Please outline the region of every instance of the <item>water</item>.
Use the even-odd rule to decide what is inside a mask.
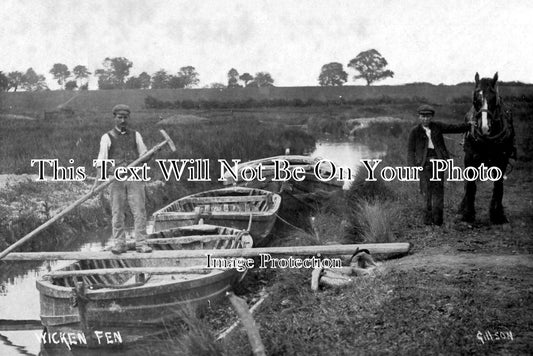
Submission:
[[[36,287],[36,280],[44,274],[53,269],[60,268],[72,261],[36,262],[16,262],[6,261],[0,263],[0,319],[15,320],[39,320],[40,308],[39,292]],[[38,328],[34,330],[14,331],[0,331],[0,355],[38,355],[41,351],[41,346],[38,338],[43,328]],[[110,231],[104,230],[90,233],[61,246],[48,246],[47,250],[76,251],[99,251],[109,246]]]
[[[39,320],[40,307],[39,296],[35,283],[40,276],[53,269],[59,268],[71,261],[57,261],[55,262],[0,262],[0,319],[25,320]],[[330,160],[338,166],[350,168],[354,170],[361,165],[360,159],[376,159],[385,153],[372,151],[366,146],[353,141],[333,142],[320,140],[311,156]],[[0,355],[37,355],[41,353],[41,346],[38,338],[43,328],[39,328],[35,330],[13,331],[0,331]],[[59,246],[52,246],[48,250],[81,251],[100,251],[109,245],[110,231],[98,231],[82,236],[75,241]],[[69,354],[65,346],[60,354]],[[94,351],[94,355],[102,354],[102,350]],[[53,351],[47,354],[58,354],[58,351]],[[90,350],[83,354],[93,354]],[[346,181],[345,188],[350,184]]]
[[[352,169],[355,174],[357,168],[362,165],[361,160],[364,159],[375,159],[379,158],[385,154],[385,152],[379,152],[371,150],[365,145],[358,143],[355,141],[342,141],[338,142],[332,141],[318,141],[315,151],[311,153],[312,157],[327,159],[331,160],[337,167],[344,167]],[[344,185],[344,189],[348,188],[351,182],[347,181]]]

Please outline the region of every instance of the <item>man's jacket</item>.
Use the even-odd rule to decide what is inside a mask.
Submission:
[[[407,160],[409,166],[425,166],[427,159],[428,137],[421,123],[419,124],[411,130],[409,135]],[[443,134],[448,133],[460,133],[468,131],[470,128],[470,124],[445,124],[437,121],[433,121],[428,124],[428,127],[431,131],[431,138],[438,159],[449,159],[449,154],[445,144]]]

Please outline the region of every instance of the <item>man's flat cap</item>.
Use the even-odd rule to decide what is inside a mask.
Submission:
[[[123,104],[119,104],[114,106],[112,112],[114,116],[120,112],[124,112],[128,114],[128,116],[131,112],[130,107],[127,105]]]
[[[422,104],[424,105],[419,106],[417,110],[418,114],[427,114],[434,115],[435,113],[435,109],[431,106],[426,104]]]

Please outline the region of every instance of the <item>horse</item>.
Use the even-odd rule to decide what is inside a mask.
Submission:
[[[494,182],[489,213],[490,223],[495,224],[503,224],[508,222],[502,202],[503,196],[503,181],[510,158],[516,159],[516,151],[514,141],[514,130],[512,122],[512,112],[504,105],[499,93],[497,84],[498,78],[498,72],[491,78],[480,78],[478,73],[475,73],[475,87],[473,93],[472,107],[465,115],[465,122],[473,120],[476,124],[470,131],[465,134],[463,147],[465,152],[464,163],[465,168],[470,167],[478,168],[482,163],[487,167],[497,167],[501,172],[500,178]],[[458,210],[462,221],[475,222],[475,206],[476,182],[467,180],[465,184],[465,193]]]

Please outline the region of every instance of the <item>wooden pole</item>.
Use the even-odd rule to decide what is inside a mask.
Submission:
[[[262,342],[259,331],[245,301],[241,298],[237,297],[233,292],[227,292],[227,295],[232,305],[236,311],[242,323],[243,327],[247,334],[252,350],[253,355],[260,356],[266,356],[265,348]]]
[[[42,330],[43,326],[40,320],[18,320],[4,319],[0,319],[0,331],[10,331],[33,330]]]
[[[53,217],[32,231],[16,242],[0,253],[0,259],[2,259],[12,251],[32,238],[40,232],[45,229],[80,205],[94,195],[102,190],[116,180],[111,176],[110,179],[106,181],[82,197]],[[130,167],[134,167],[148,159],[156,152],[158,151],[167,144],[175,151],[175,147],[174,144],[168,135],[164,130],[160,130],[161,134],[165,137],[165,141],[159,143],[136,160],[127,166]]]
[[[89,330],[87,319],[86,316],[87,308],[86,285],[82,282],[76,282],[75,288],[76,298],[77,298],[76,303],[78,309],[80,321],[80,325],[82,332],[87,333]]]
[[[214,271],[216,268],[199,267],[136,267],[114,268],[93,269],[81,270],[72,270],[64,271],[60,270],[48,273],[43,276],[48,277],[56,278],[60,277],[82,276],[93,275],[110,275],[130,273],[132,274],[137,273],[146,273],[155,275],[176,274],[208,274]]]
[[[117,255],[107,251],[96,252],[92,251],[68,252],[40,252],[12,253],[3,260],[82,260],[86,259],[103,260],[126,260],[159,259],[200,258],[206,258],[208,254],[212,257],[253,257],[265,254],[287,256],[297,256],[316,255],[320,253],[322,256],[329,255],[351,255],[357,248],[362,249],[366,249],[373,254],[398,255],[409,253],[410,243],[379,243],[375,244],[324,245],[314,246],[265,247],[261,248],[202,250],[168,250],[154,251],[151,253],[143,253],[129,252]]]

